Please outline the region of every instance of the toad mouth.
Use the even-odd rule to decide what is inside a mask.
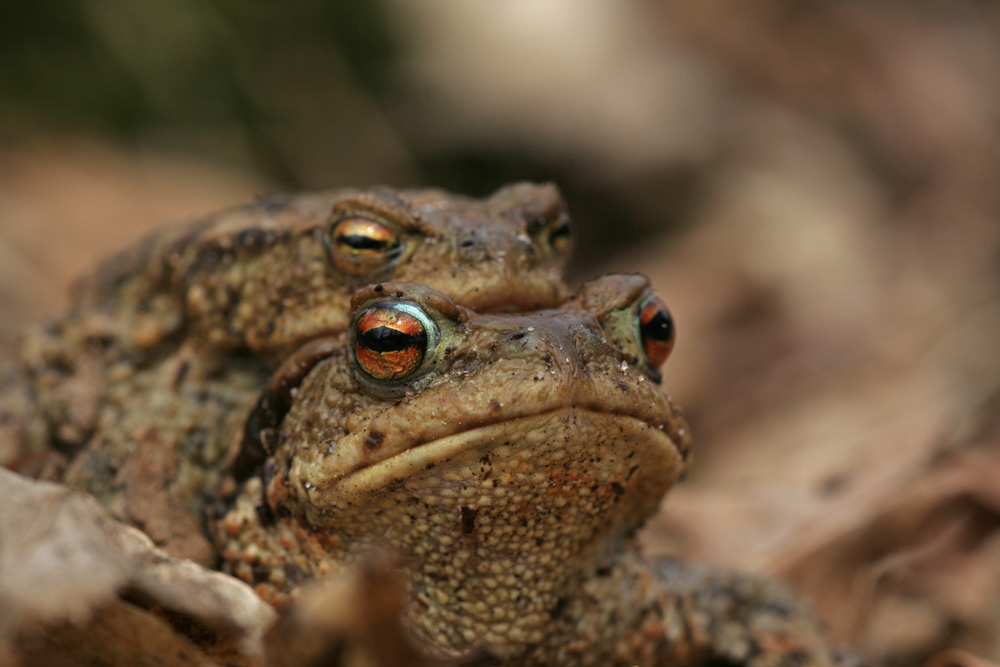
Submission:
[[[616,459],[633,459],[651,475],[676,480],[685,466],[686,458],[683,431],[679,443],[667,431],[632,416],[598,411],[577,407],[562,407],[554,410],[480,426],[424,442],[348,473],[331,484],[310,484],[307,492],[311,500],[321,506],[353,505],[364,498],[400,484],[420,484],[431,478],[434,485],[457,488],[483,483],[475,477],[487,467],[496,468],[506,483],[532,483],[532,475],[547,465],[584,467],[597,479],[604,475],[613,476],[609,462]],[[493,477],[487,486],[498,486]]]

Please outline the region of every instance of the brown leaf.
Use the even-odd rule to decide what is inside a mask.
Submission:
[[[99,656],[105,664],[204,665],[224,664],[245,665],[258,664],[261,634],[275,615],[246,585],[227,576],[169,556],[154,548],[148,537],[111,519],[93,498],[59,485],[32,481],[0,469],[0,659],[20,659],[33,664],[59,664],[63,659]]]

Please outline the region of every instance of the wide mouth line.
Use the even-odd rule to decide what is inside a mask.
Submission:
[[[633,425],[637,431],[648,431],[651,440],[661,440],[656,446],[663,448],[666,454],[683,458],[681,447],[665,426],[651,423],[633,415],[570,405],[532,414],[477,425],[459,432],[421,442],[388,457],[352,471],[341,478],[331,489],[336,494],[349,494],[373,491],[397,479],[404,479],[417,473],[431,463],[436,463],[463,452],[474,441],[489,438],[489,431],[504,428],[515,428],[529,422],[561,419],[561,414],[573,412]]]

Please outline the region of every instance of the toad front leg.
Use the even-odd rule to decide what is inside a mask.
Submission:
[[[786,666],[858,666],[862,663],[854,654],[834,650],[813,616],[786,590],[773,580],[665,558],[650,562],[631,549],[608,560],[609,566],[598,566],[592,575],[582,577],[573,599],[552,613],[569,636],[554,637],[530,657],[531,664],[566,665],[643,665],[669,667],[697,665]]]

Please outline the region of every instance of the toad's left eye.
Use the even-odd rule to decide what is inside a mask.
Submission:
[[[638,314],[638,325],[641,343],[646,356],[652,366],[656,369],[665,362],[673,348],[675,340],[675,329],[673,319],[668,309],[661,299],[652,295],[641,307]]]
[[[389,264],[399,256],[403,248],[403,241],[399,231],[381,222],[363,217],[354,216],[342,218],[334,223],[329,233],[328,246],[330,256],[336,266],[347,273],[358,274],[376,270]]]
[[[406,379],[421,368],[424,360],[432,352],[438,338],[437,326],[417,305],[404,303],[381,304],[364,312],[356,321],[353,331],[353,350],[358,366],[373,379],[384,382],[392,382]]]

